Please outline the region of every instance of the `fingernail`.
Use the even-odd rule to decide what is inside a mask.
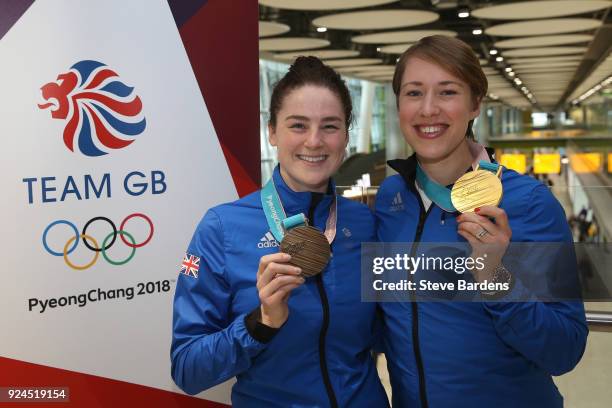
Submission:
[[[473,210],[477,213],[480,211],[480,207],[477,207]]]

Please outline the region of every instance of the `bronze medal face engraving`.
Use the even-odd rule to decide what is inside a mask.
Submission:
[[[329,260],[331,254],[329,242],[323,233],[319,230],[310,226],[299,226],[289,230],[284,237],[280,245],[280,251],[290,254],[292,258],[289,263],[302,269],[302,274],[306,277],[314,276],[320,273],[326,266]]]
[[[475,170],[465,174],[457,180],[452,189],[451,194],[451,200],[455,208],[462,213],[469,212],[473,212],[475,208],[487,205],[492,205],[497,206],[501,200],[503,192],[501,181],[496,175],[489,171],[483,170]]]

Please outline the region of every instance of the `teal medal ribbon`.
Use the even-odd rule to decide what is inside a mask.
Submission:
[[[444,211],[452,213],[457,211],[451,200],[451,190],[448,188],[430,179],[429,177],[421,167],[417,161],[416,178],[417,182],[428,198]],[[499,168],[499,164],[482,160],[478,164],[477,169],[486,170],[496,174]]]
[[[444,186],[430,179],[422,169],[419,163],[417,165],[416,180],[429,199],[446,212],[457,212],[451,200],[451,190]]]
[[[263,209],[271,232],[279,243],[283,240],[286,231],[299,226],[308,225],[308,221],[304,214],[302,213],[287,217],[272,178],[262,188],[260,196]],[[337,201],[334,193],[328,217],[324,234],[330,244],[333,242],[336,232],[336,223]]]
[[[483,170],[487,170],[495,174],[496,174],[499,168],[499,164],[497,163],[483,161],[479,161],[478,168]]]

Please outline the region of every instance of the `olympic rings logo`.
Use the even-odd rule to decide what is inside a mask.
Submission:
[[[140,213],[134,213],[129,215],[122,221],[118,230],[112,220],[106,217],[100,216],[92,218],[84,225],[83,229],[80,234],[76,225],[69,221],[65,220],[57,220],[49,224],[45,229],[42,236],[42,240],[43,246],[47,252],[54,256],[63,257],[66,265],[75,270],[84,270],[89,268],[96,263],[101,252],[104,259],[109,263],[116,266],[123,265],[129,262],[134,256],[137,248],[143,247],[149,243],[153,236],[154,230],[154,226],[150,218],[144,214]],[[74,235],[65,243],[62,252],[55,251],[48,246],[47,239],[47,235],[52,228],[60,224],[64,224],[70,227],[74,231]],[[140,243],[136,243],[134,238],[131,234],[124,230],[126,223],[131,219],[136,217],[144,219],[150,227],[150,231],[146,239]],[[93,259],[88,263],[81,265],[77,265],[70,261],[68,257],[77,247],[80,239],[87,248],[94,253]],[[95,238],[87,234],[87,230],[90,225],[97,221],[104,221],[111,225],[113,231],[103,239],[101,247]],[[111,248],[116,240],[118,234],[122,242],[132,249],[130,253],[125,259],[117,261],[112,259],[107,255],[107,251]]]

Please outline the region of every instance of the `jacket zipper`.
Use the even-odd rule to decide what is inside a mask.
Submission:
[[[428,406],[424,368],[420,347],[419,336],[419,328],[418,305],[414,293],[411,291],[411,308],[413,316],[412,323],[412,331],[413,349],[419,377],[419,394],[422,408],[428,408]],[[415,188],[413,192],[418,199],[420,207],[419,221],[411,250],[411,257],[414,257],[417,249],[417,245],[421,239],[426,219],[433,207],[433,202],[429,207],[427,211],[425,211],[423,203],[419,193]]]
[[[319,337],[319,362],[323,380],[326,390],[330,405],[333,408],[338,408],[337,400],[331,382],[327,366],[326,355],[326,337],[329,326],[330,318],[329,303],[323,283],[322,272],[316,276],[316,283],[321,302],[323,315],[323,321]],[[314,226],[314,211],[322,196],[312,194],[311,202],[308,214],[308,218],[310,221],[310,225]]]

